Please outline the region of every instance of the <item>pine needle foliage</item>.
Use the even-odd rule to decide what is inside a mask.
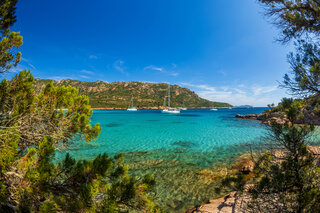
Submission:
[[[112,157],[102,153],[91,160],[75,160],[66,152],[71,143],[82,141],[89,142],[98,138],[101,128],[99,124],[91,125],[90,118],[93,112],[89,103],[89,98],[85,95],[81,95],[76,88],[69,86],[55,86],[49,82],[38,92],[34,92],[35,82],[29,70],[24,70],[17,74],[9,81],[5,79],[0,83],[0,212],[135,212],[154,212],[158,211],[150,198],[149,193],[155,184],[154,180],[149,174],[139,180],[129,175],[129,167],[123,164],[123,157],[119,155]],[[10,31],[10,27],[16,20],[15,12],[17,0],[0,0],[0,29],[1,33],[0,46],[0,73],[8,72],[19,63],[21,54],[15,50],[22,45],[22,38],[18,33]],[[58,150],[65,153],[65,158],[57,162],[55,155]]]

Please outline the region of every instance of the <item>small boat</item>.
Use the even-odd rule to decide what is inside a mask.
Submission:
[[[180,113],[180,109],[178,108],[171,108],[170,105],[170,83],[168,86],[168,107],[162,110],[162,113],[174,114],[178,114]],[[164,99],[164,107],[166,107],[166,96]]]
[[[218,111],[218,109],[214,108],[209,109],[212,111]]]
[[[137,111],[137,108],[133,106],[133,97],[132,95],[131,102],[131,106],[128,106],[130,107],[126,110],[129,111]]]
[[[181,107],[178,109],[183,110],[187,110],[187,108],[183,107]],[[184,100],[182,105],[183,106],[184,106]]]
[[[163,109],[162,112],[163,113],[180,114],[178,113],[180,113],[180,109],[176,108],[165,108],[167,109]]]

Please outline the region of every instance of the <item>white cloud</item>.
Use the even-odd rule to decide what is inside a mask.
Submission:
[[[90,59],[98,59],[98,56],[94,55],[90,55],[89,58]]]
[[[21,57],[21,61],[25,63],[29,69],[30,68],[36,70],[36,67],[30,62],[31,61],[25,58]]]
[[[148,66],[147,66],[143,69],[146,70],[153,70],[161,72],[165,71],[164,70],[164,68],[155,66],[154,65],[150,65]]]
[[[236,88],[234,88],[235,91],[240,94],[246,94],[246,92],[240,89]]]
[[[79,77],[87,79],[91,78],[90,77],[85,75],[80,75]]]
[[[247,104],[255,106],[267,106],[267,104],[275,103],[276,105],[280,101],[282,97],[286,96],[285,92],[279,89],[276,85],[270,86],[266,86],[254,85],[250,86],[244,85],[239,85],[235,87],[215,87],[204,84],[200,84],[180,83],[182,86],[186,86],[191,88],[195,90],[199,95],[201,97],[212,101],[225,102],[229,103],[233,105],[245,105]]]
[[[168,74],[175,77],[179,75],[180,74],[176,72],[172,72],[170,73]]]
[[[94,72],[87,70],[83,69],[85,70],[82,70],[79,72],[91,75],[95,74],[94,73]]]
[[[21,61],[29,63],[31,61],[23,57],[21,57]]]
[[[276,90],[277,90],[277,86],[264,86],[266,87],[253,86],[254,94],[255,95],[257,96],[263,94],[272,92]]]
[[[224,76],[228,75],[227,74],[225,71],[221,70],[217,72]]]
[[[53,77],[48,77],[48,79],[50,79],[58,81],[59,80],[70,79],[70,77],[64,76],[51,76]]]
[[[125,70],[126,68],[124,66],[124,61],[120,60],[116,60],[118,61],[115,61],[113,65],[116,70],[123,74],[129,75],[128,74]]]
[[[169,70],[163,67],[159,67],[154,65],[150,65],[145,67],[144,70],[150,70],[157,71],[159,72],[170,76],[174,76],[175,77],[179,75],[179,73],[175,71],[171,71],[177,67],[177,65],[173,63],[170,65],[172,66],[171,70]]]

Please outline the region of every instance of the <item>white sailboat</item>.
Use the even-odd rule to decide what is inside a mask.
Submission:
[[[180,110],[186,110],[188,109],[184,107],[184,100],[183,102],[183,106],[182,104],[183,107],[180,107]]]
[[[168,107],[162,110],[162,113],[177,114],[181,113],[180,112],[180,109],[176,108],[171,108],[170,105],[170,85],[168,85]],[[164,108],[166,105],[166,98],[165,96],[164,103]]]
[[[217,111],[219,109],[213,108],[209,109],[212,111]]]
[[[130,107],[126,110],[129,111],[137,111],[137,108],[133,106],[133,97],[132,95],[131,102],[131,106],[128,106]]]

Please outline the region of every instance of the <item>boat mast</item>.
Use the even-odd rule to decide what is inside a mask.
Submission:
[[[131,102],[131,108],[133,108],[133,97],[132,95]]]
[[[168,84],[168,108],[170,108],[170,84]]]

